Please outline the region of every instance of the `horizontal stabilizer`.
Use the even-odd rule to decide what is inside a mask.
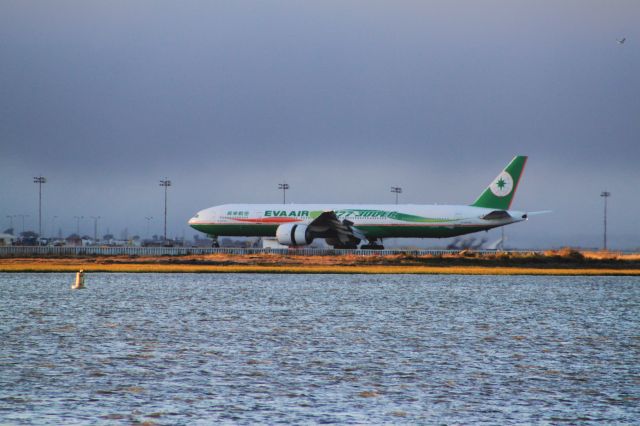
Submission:
[[[511,216],[507,211],[503,210],[495,210],[481,217],[482,219],[487,220],[493,220],[506,219],[511,217]]]

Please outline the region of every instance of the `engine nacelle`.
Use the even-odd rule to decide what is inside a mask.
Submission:
[[[308,245],[313,241],[313,237],[311,236],[307,225],[299,224],[281,224],[276,231],[276,238],[278,242],[283,245],[292,246]]]

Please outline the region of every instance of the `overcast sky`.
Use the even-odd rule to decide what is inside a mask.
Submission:
[[[153,216],[150,233],[162,233],[163,192],[157,181],[166,176],[174,182],[169,191],[169,235],[192,235],[185,222],[201,208],[231,202],[280,202],[277,184],[284,179],[292,186],[287,199],[296,202],[393,202],[390,185],[403,186],[402,202],[470,204],[516,153],[530,156],[513,208],[554,212],[506,228],[511,244],[522,247],[581,246],[598,247],[602,242],[602,190],[609,190],[610,245],[615,248],[640,248],[640,1],[233,1],[1,1],[0,10],[0,222],[3,230],[9,226],[7,215],[28,214],[26,229],[37,229],[38,192],[32,176],[46,175],[43,200],[46,233],[54,216],[65,234],[75,230],[74,216],[101,216],[99,232],[145,234],[145,216]],[[83,219],[80,232],[93,235],[92,223]]]

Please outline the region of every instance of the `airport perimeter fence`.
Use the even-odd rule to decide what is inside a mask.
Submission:
[[[399,249],[372,250],[366,249],[345,250],[341,249],[324,249],[310,248],[288,249],[254,248],[209,248],[187,247],[122,247],[92,246],[77,247],[57,246],[0,246],[0,257],[33,256],[113,256],[118,255],[141,256],[176,256],[218,254],[244,255],[249,254],[263,254],[267,253],[283,255],[314,256],[354,255],[363,256],[380,255],[378,256],[403,254],[414,255],[441,255],[459,253],[463,250],[429,249],[403,250]],[[468,250],[474,253],[496,253],[496,250]],[[511,250],[507,253],[537,253],[530,250]]]

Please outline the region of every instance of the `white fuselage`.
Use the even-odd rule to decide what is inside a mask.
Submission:
[[[508,210],[508,215],[498,218],[483,218],[497,209],[457,205],[365,204],[226,204],[202,210],[189,220],[189,226],[213,236],[275,236],[278,226],[290,223],[309,224],[322,212],[333,211],[339,219],[348,221],[365,234],[368,239],[399,237],[423,238],[428,237],[442,238],[472,233],[526,220],[526,213]]]

